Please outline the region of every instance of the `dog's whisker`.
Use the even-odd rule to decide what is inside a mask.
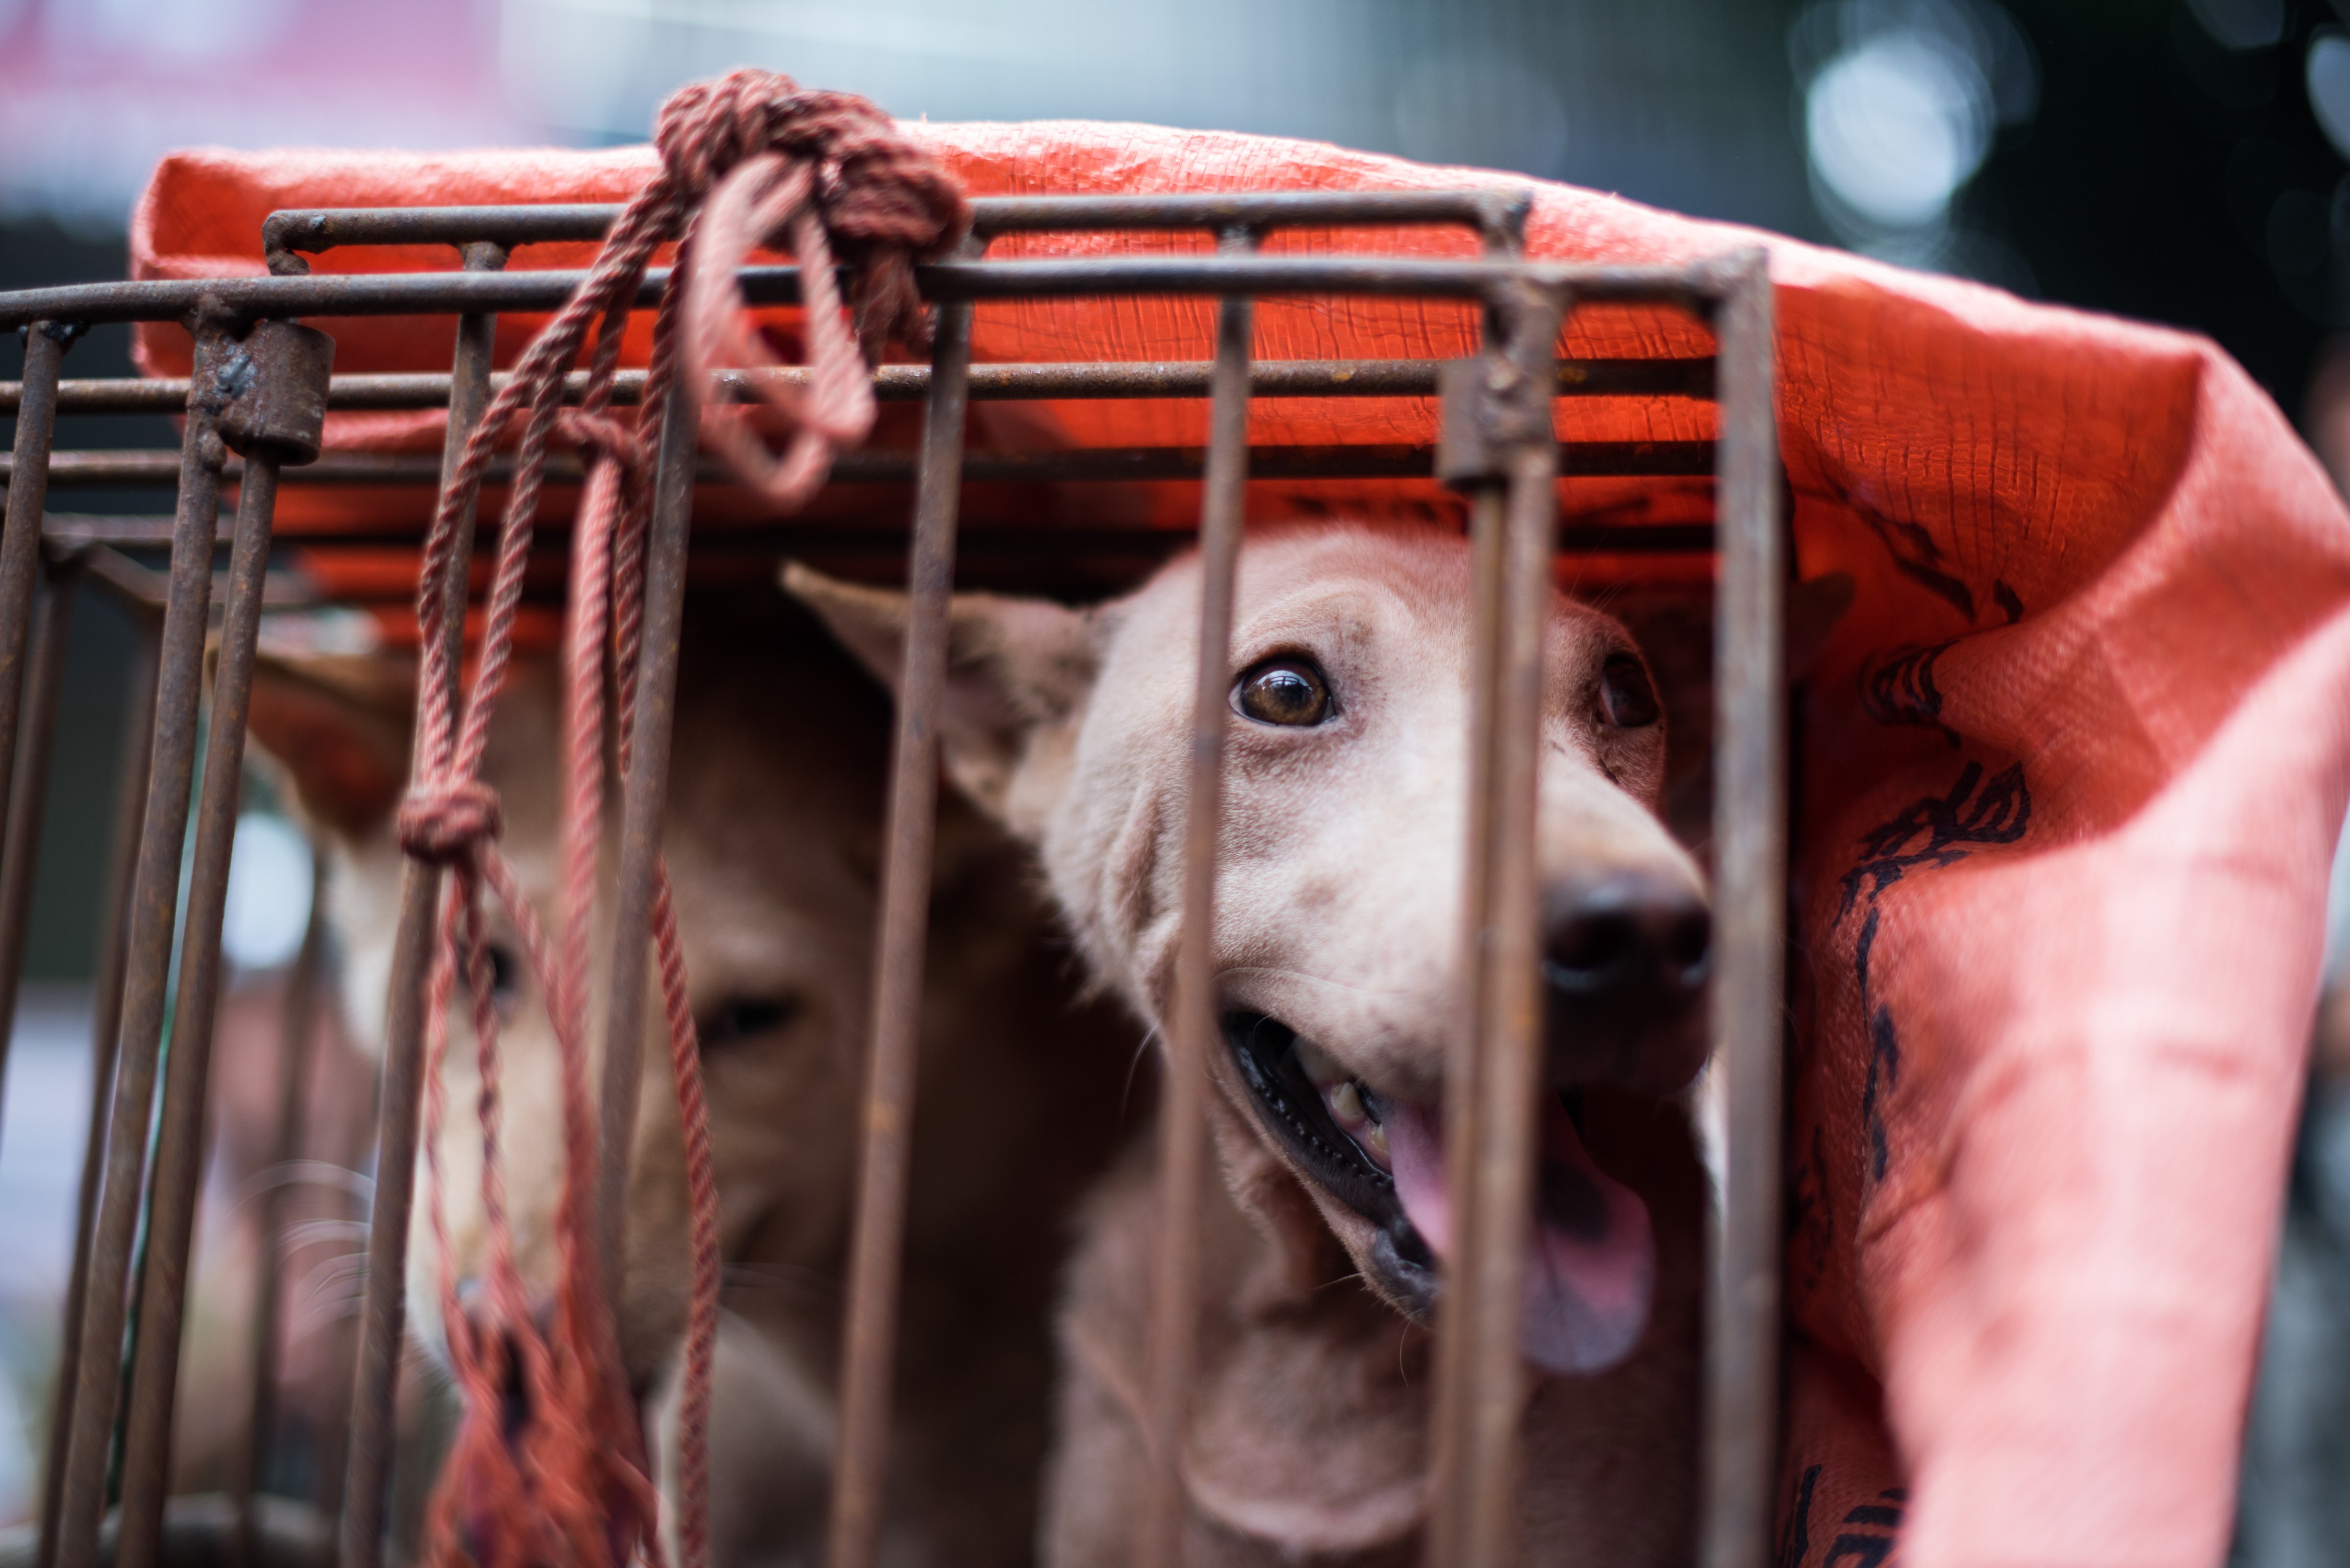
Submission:
[[[371,1203],[375,1186],[374,1179],[361,1171],[328,1161],[303,1158],[265,1167],[242,1183],[235,1201],[240,1208],[270,1190],[290,1187],[322,1187],[340,1190],[360,1203]]]
[[[371,1223],[365,1220],[332,1219],[322,1218],[292,1222],[280,1227],[276,1237],[281,1250],[291,1250],[334,1241],[365,1241],[370,1234]]]
[[[1267,966],[1236,966],[1220,971],[1220,978],[1229,976],[1255,975],[1300,981],[1366,997],[1394,1000],[1409,996],[1408,992],[1384,990],[1331,979],[1295,969]]]
[[[1160,1036],[1159,1027],[1154,1023],[1144,1033],[1131,1058],[1122,1088],[1119,1104],[1119,1117],[1123,1118],[1130,1107],[1131,1093],[1140,1064]]]

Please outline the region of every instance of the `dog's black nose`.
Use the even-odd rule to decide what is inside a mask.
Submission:
[[[1706,903],[1683,883],[1653,875],[1624,873],[1555,888],[1545,899],[1543,968],[1549,1040],[1558,1074],[1570,1080],[1601,1076],[1643,1080],[1694,1071],[1695,1060],[1682,1045],[1701,1046],[1689,1024],[1710,971],[1711,919]]]
[[[1577,888],[1554,899],[1545,926],[1544,977],[1553,990],[1592,998],[1626,991],[1650,991],[1659,1002],[1673,992],[1692,993],[1703,984],[1710,952],[1711,921],[1707,907],[1690,890],[1652,877],[1626,875]]]

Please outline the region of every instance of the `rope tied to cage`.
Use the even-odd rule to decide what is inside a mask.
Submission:
[[[483,416],[443,487],[423,549],[417,599],[421,638],[418,776],[399,816],[403,850],[451,872],[428,990],[429,1057],[424,1137],[447,1345],[465,1410],[432,1505],[427,1556],[436,1568],[622,1568],[639,1554],[659,1568],[658,1500],[596,1252],[598,1138],[587,1073],[595,879],[603,833],[607,673],[621,770],[629,765],[642,652],[652,452],[674,398],[716,453],[772,505],[790,510],[820,487],[836,450],[862,440],[873,419],[868,368],[888,338],[927,339],[912,263],[945,253],[968,231],[969,208],[951,175],[866,99],[801,89],[785,76],[743,69],[673,94],[656,121],[661,171],[624,209],[579,287],[533,341]],[[575,524],[565,640],[560,928],[551,942],[501,849],[498,796],[479,777],[494,707],[506,681],[550,439],[558,431],[581,448],[588,471]],[[559,1281],[551,1313],[536,1310],[515,1264],[498,1156],[500,1059],[485,893],[504,909],[546,1003],[559,1052],[566,1168],[556,1216]],[[683,951],[667,867],[657,865],[650,920],[685,1147],[693,1274],[681,1376],[678,1537],[681,1568],[706,1566],[707,1428],[719,1291],[716,1186]],[[752,249],[781,233],[801,265],[812,386],[804,396],[751,379],[763,401],[796,427],[779,459],[742,410],[706,408],[716,369],[775,364],[743,316],[735,270]],[[456,1298],[453,1252],[439,1199],[450,1012],[461,978],[468,992],[478,1071],[486,1278],[470,1310]],[[495,450],[510,437],[517,446],[470,686],[458,702],[449,642],[435,632],[463,532]],[[658,308],[645,394],[633,424],[609,410],[623,327],[657,248],[675,239],[676,270]],[[564,382],[595,329],[583,405],[565,412]],[[850,275],[845,300],[833,277],[836,255]]]

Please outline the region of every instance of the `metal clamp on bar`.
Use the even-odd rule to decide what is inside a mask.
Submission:
[[[229,448],[245,456],[269,455],[283,467],[314,463],[320,455],[335,340],[319,330],[277,319],[255,323],[242,341],[225,340],[203,396],[211,401],[221,438]]]

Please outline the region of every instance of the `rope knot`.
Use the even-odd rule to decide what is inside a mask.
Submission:
[[[610,459],[626,472],[633,472],[640,455],[636,431],[610,414],[567,409],[558,417],[558,428],[566,438],[581,450],[582,457],[591,464],[599,457]]]
[[[489,785],[474,778],[447,783],[421,784],[411,788],[403,801],[398,815],[397,833],[401,848],[408,856],[430,865],[449,866],[470,860],[476,846],[497,836],[503,827],[500,798]]]

